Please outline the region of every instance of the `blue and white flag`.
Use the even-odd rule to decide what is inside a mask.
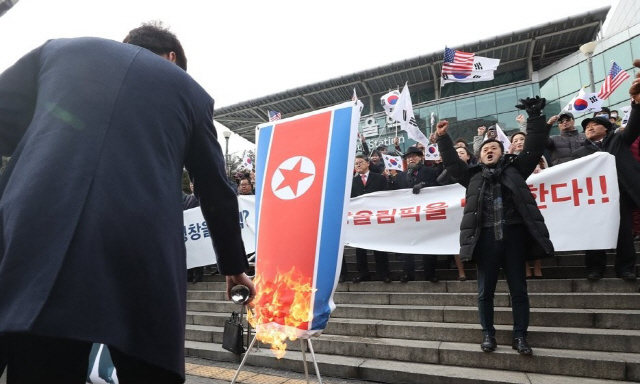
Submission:
[[[393,170],[404,171],[403,166],[402,158],[399,156],[394,156],[383,154],[382,157],[384,161],[385,167],[385,169],[389,170]]]
[[[599,98],[597,93],[586,93],[583,87],[576,96],[563,108],[561,112],[567,111],[571,113],[580,114],[584,114],[586,113],[600,111],[603,103],[603,100]]]
[[[403,88],[403,89],[392,113],[389,117],[400,122],[401,129],[407,132],[407,136],[415,141],[427,146],[429,145],[429,140],[419,128],[413,111],[412,103],[407,82]]]

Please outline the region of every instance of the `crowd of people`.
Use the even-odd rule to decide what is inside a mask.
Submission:
[[[640,163],[640,140],[635,135],[634,130],[625,130],[626,125],[621,125],[622,119],[617,112],[604,107],[582,122],[582,133],[577,129],[574,115],[569,112],[562,112],[549,118],[544,126],[549,131],[556,123],[560,133],[548,137],[533,173],[537,173],[554,166],[567,162],[584,155],[585,151],[592,154],[595,150],[591,142],[599,142],[606,138],[620,137],[626,145],[615,144],[617,153],[622,151],[626,161],[632,164],[626,172],[632,174],[636,163]],[[403,153],[396,139],[394,149],[389,149],[384,145],[379,146],[371,151],[363,138],[362,143],[362,155],[357,157],[356,162],[368,161],[368,168],[361,165],[355,167],[355,174],[372,173],[382,174],[388,181],[384,190],[412,188],[414,193],[419,193],[420,188],[458,183],[441,160],[425,160],[425,146],[417,142]],[[622,237],[616,250],[618,255],[615,268],[617,276],[630,281],[635,280],[635,252],[633,248],[633,240],[640,240],[640,210],[634,208],[632,199],[626,193],[621,203],[621,212],[625,211],[621,231]],[[451,143],[458,156],[468,167],[477,166],[481,147],[487,140],[497,140],[497,129],[495,125],[478,127],[477,134],[473,138],[471,149],[465,138],[458,138]],[[505,154],[518,155],[523,150],[527,137],[525,116],[521,113],[516,119],[521,129],[511,134],[509,147],[505,148]],[[604,274],[604,250],[593,251],[589,250],[586,257],[587,277],[591,280],[599,280]],[[403,272],[400,282],[415,280],[415,255],[401,255],[404,260]],[[389,170],[384,167],[383,155],[403,156],[406,171]],[[435,269],[435,255],[422,255],[425,276],[425,280],[436,282]],[[527,278],[539,279],[543,277],[541,262],[537,260],[526,264],[525,273]],[[459,260],[459,255],[450,256],[451,266],[457,268],[459,280],[463,281],[467,279],[464,266]],[[356,175],[353,182],[352,197],[382,189],[369,188],[354,194],[353,190],[360,190],[361,182]],[[372,279],[369,272],[359,268],[354,282]],[[377,278],[382,281],[389,282],[393,279],[389,273],[383,274],[379,270]],[[594,123],[602,123],[603,132],[594,135],[591,128]],[[388,255],[382,258],[376,253],[376,263],[388,263]],[[430,142],[435,143],[437,139],[435,133],[430,136]],[[633,178],[630,174],[628,183],[633,184]],[[343,272],[341,281],[345,280],[347,274]],[[367,250],[357,250],[361,256]],[[607,147],[596,149],[607,151]]]
[[[471,151],[464,139],[453,140],[448,134],[448,121],[440,121],[430,139],[432,143],[437,143],[441,159],[436,161],[424,161],[424,146],[419,143],[409,148],[402,156],[406,163],[406,171],[386,170],[380,156],[390,152],[383,146],[372,151],[367,162],[368,146],[363,142],[365,154],[356,156],[355,173],[352,190],[352,197],[381,190],[411,188],[413,193],[420,193],[421,188],[458,183],[466,188],[466,202],[460,229],[460,254],[455,256],[460,280],[467,280],[462,262],[473,262],[477,270],[478,286],[478,308],[483,337],[480,347],[484,352],[494,352],[497,347],[494,323],[494,295],[500,269],[505,273],[511,297],[513,317],[513,349],[525,356],[533,353],[526,339],[529,320],[529,305],[526,278],[542,278],[541,259],[553,256],[554,250],[544,219],[526,182],[528,175],[602,150],[615,156],[620,190],[620,223],[614,268],[617,277],[627,281],[636,281],[636,256],[634,240],[640,233],[638,210],[640,203],[640,123],[638,114],[640,94],[629,91],[632,97],[630,117],[626,125],[620,126],[617,112],[604,108],[581,122],[582,132],[577,131],[573,114],[565,111],[548,119],[542,114],[546,101],[538,97],[522,100],[516,107],[525,111],[529,117],[517,116],[521,129],[511,135],[508,149],[499,138],[497,126],[479,127]],[[588,280],[596,281],[602,278],[606,264],[606,250],[585,250],[585,263]],[[390,282],[387,253],[375,251],[376,271],[382,281]],[[372,279],[366,267],[366,250],[357,249],[358,276],[352,282],[357,283]],[[415,279],[415,255],[404,255],[402,283]],[[435,255],[423,255],[424,279],[435,283]],[[557,122],[560,134],[549,136],[550,129]],[[344,281],[346,264],[339,280]],[[369,190],[366,180],[372,180]]]

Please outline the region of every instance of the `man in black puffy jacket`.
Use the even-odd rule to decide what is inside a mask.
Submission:
[[[466,187],[466,201],[461,227],[460,241],[461,245],[460,256],[462,261],[476,261],[478,273],[478,302],[480,321],[483,331],[482,351],[491,352],[497,348],[495,336],[493,301],[500,268],[504,270],[512,299],[513,323],[513,347],[519,354],[528,355],[533,353],[526,340],[529,317],[529,304],[525,272],[525,261],[553,255],[553,247],[543,218],[525,180],[533,172],[541,156],[548,137],[548,130],[541,112],[546,100],[526,98],[518,108],[525,109],[529,115],[527,123],[527,138],[523,151],[518,155],[505,155],[502,143],[494,139],[486,140],[480,148],[480,164],[470,167],[456,155],[451,138],[447,133],[448,121],[442,121],[437,124],[438,147],[446,169],[460,184]]]

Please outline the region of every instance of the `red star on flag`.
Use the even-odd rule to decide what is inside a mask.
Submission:
[[[297,196],[298,186],[301,181],[313,176],[313,174],[304,172],[301,171],[302,159],[300,158],[294,167],[290,170],[280,168],[281,173],[284,178],[278,186],[276,191],[280,190],[286,187],[290,187],[294,194]]]

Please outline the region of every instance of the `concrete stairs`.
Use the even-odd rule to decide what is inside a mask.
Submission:
[[[438,283],[418,281],[406,283],[394,282],[390,284],[380,282],[340,283],[334,296],[337,307],[323,335],[312,340],[322,375],[388,383],[577,383],[640,382],[640,296],[637,282],[626,282],[609,275],[596,283],[584,279],[583,254],[567,253],[543,262],[543,279],[529,280],[531,318],[528,339],[534,351],[534,356],[520,356],[510,347],[512,318],[508,290],[504,279],[498,283],[495,306],[498,349],[491,354],[480,351],[481,335],[477,311],[477,284],[475,280],[457,281],[457,270],[449,268],[447,257],[439,258]],[[221,348],[224,322],[233,310],[239,310],[239,306],[224,300],[224,284],[219,276],[207,276],[207,282],[189,285],[187,308],[186,353],[190,356],[225,361],[240,361],[240,357]],[[251,353],[248,364],[303,372],[299,341],[290,342],[288,353],[280,361],[264,346]],[[347,249],[348,270],[356,270],[353,250]],[[401,264],[391,264],[397,275],[401,273]],[[472,268],[467,268],[467,277],[476,277]],[[391,255],[397,262],[401,255]]]

